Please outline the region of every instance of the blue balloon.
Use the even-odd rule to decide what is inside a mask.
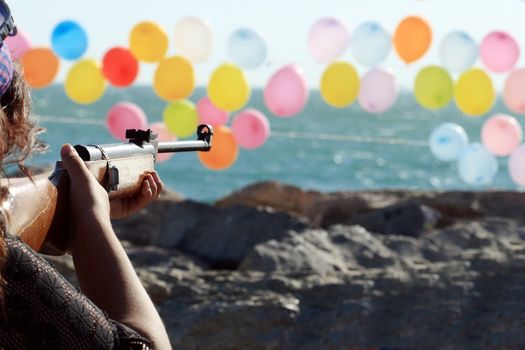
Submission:
[[[490,183],[496,174],[498,169],[498,163],[496,157],[489,152],[481,143],[471,143],[460,156],[458,160],[458,170],[460,178],[467,184],[476,185],[485,185]]]
[[[432,132],[429,138],[429,143],[430,149],[433,155],[440,160],[445,161],[452,161],[458,159],[467,146],[469,141],[466,132],[460,125],[453,123],[444,123],[435,128]]]
[[[80,58],[86,51],[88,43],[87,35],[83,28],[77,23],[73,21],[63,21],[54,28],[51,39],[52,47],[53,51],[60,57],[69,60],[74,60]]]
[[[473,66],[478,56],[478,46],[473,38],[466,33],[461,31],[455,31],[448,34],[442,41],[439,49],[440,59],[444,67],[450,71],[460,73],[468,69]]]
[[[356,59],[359,63],[368,67],[375,67],[385,60],[391,49],[391,37],[380,24],[373,22],[365,22],[356,29],[354,33],[350,44],[352,52]]]
[[[267,48],[264,39],[256,32],[247,28],[240,28],[231,34],[229,38],[228,45],[227,47],[229,56],[234,63],[239,66],[246,69],[254,69],[260,66],[265,61],[267,54]]]

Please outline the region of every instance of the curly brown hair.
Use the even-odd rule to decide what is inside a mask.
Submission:
[[[34,122],[30,120],[31,103],[31,99],[29,87],[24,79],[21,67],[14,62],[14,69],[12,81],[9,87],[6,91],[0,98],[0,156],[1,172],[5,174],[5,167],[12,165],[16,165],[22,174],[31,178],[30,170],[24,165],[24,161],[28,159],[30,155],[36,151],[44,150],[45,146],[36,136],[44,130],[36,126]],[[3,271],[3,266],[5,262],[6,249],[3,231],[0,234],[0,271]],[[8,188],[0,187],[0,201],[4,199],[8,193]],[[0,272],[0,301],[2,300],[3,282],[2,274]]]

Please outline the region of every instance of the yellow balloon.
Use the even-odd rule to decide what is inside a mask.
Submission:
[[[496,99],[495,91],[490,77],[482,70],[478,68],[474,68],[463,73],[456,82],[454,94],[456,103],[459,109],[465,114],[471,116],[480,116],[490,111]]]
[[[438,66],[429,66],[422,69],[417,75],[414,86],[414,92],[417,102],[422,106],[428,109],[439,109],[444,107],[449,103],[453,96],[454,92],[454,86],[453,81],[449,73],[444,69]]]
[[[80,104],[90,104],[98,100],[104,94],[106,87],[106,83],[100,66],[98,62],[92,59],[83,59],[76,62],[70,69],[67,75],[64,86],[66,94],[73,101]]]
[[[243,71],[233,64],[226,63],[216,68],[211,77],[207,88],[208,96],[214,105],[221,110],[232,111],[242,108],[248,101],[250,97],[250,88],[243,72]]]
[[[157,62],[161,60],[165,57],[168,47],[168,37],[166,31],[156,23],[148,21],[144,21],[137,24],[132,30],[129,39],[130,50],[137,60],[148,62]]]
[[[167,105],[163,112],[163,120],[168,130],[175,135],[180,138],[188,137],[196,133],[198,118],[197,112],[194,104],[187,100],[179,100]]]
[[[163,60],[158,66],[155,72],[154,79],[154,89],[158,96],[164,100],[171,101],[186,98],[191,95],[195,87],[195,78],[192,64],[186,59],[180,56],[175,56]]]
[[[324,72],[321,79],[321,87],[320,89],[321,95],[326,102],[332,106],[341,108],[352,104],[356,99],[359,93],[360,81],[358,74],[354,67],[350,64],[346,62],[335,62],[328,66]]]

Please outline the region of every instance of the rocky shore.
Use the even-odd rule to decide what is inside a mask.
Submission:
[[[136,215],[114,223],[115,229],[126,248],[136,269],[164,318],[174,349],[333,349],[393,347],[455,349],[488,348],[521,348],[525,343],[525,194],[517,192],[471,192],[377,191],[323,193],[305,190],[277,182],[264,182],[251,185],[211,205],[184,199],[168,191],[156,202]],[[71,262],[66,258],[53,258],[54,264],[74,281]]]

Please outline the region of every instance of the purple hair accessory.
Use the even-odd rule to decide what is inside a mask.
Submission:
[[[0,97],[6,92],[10,85],[13,77],[13,63],[11,57],[10,51],[6,43],[3,44],[0,50]]]

